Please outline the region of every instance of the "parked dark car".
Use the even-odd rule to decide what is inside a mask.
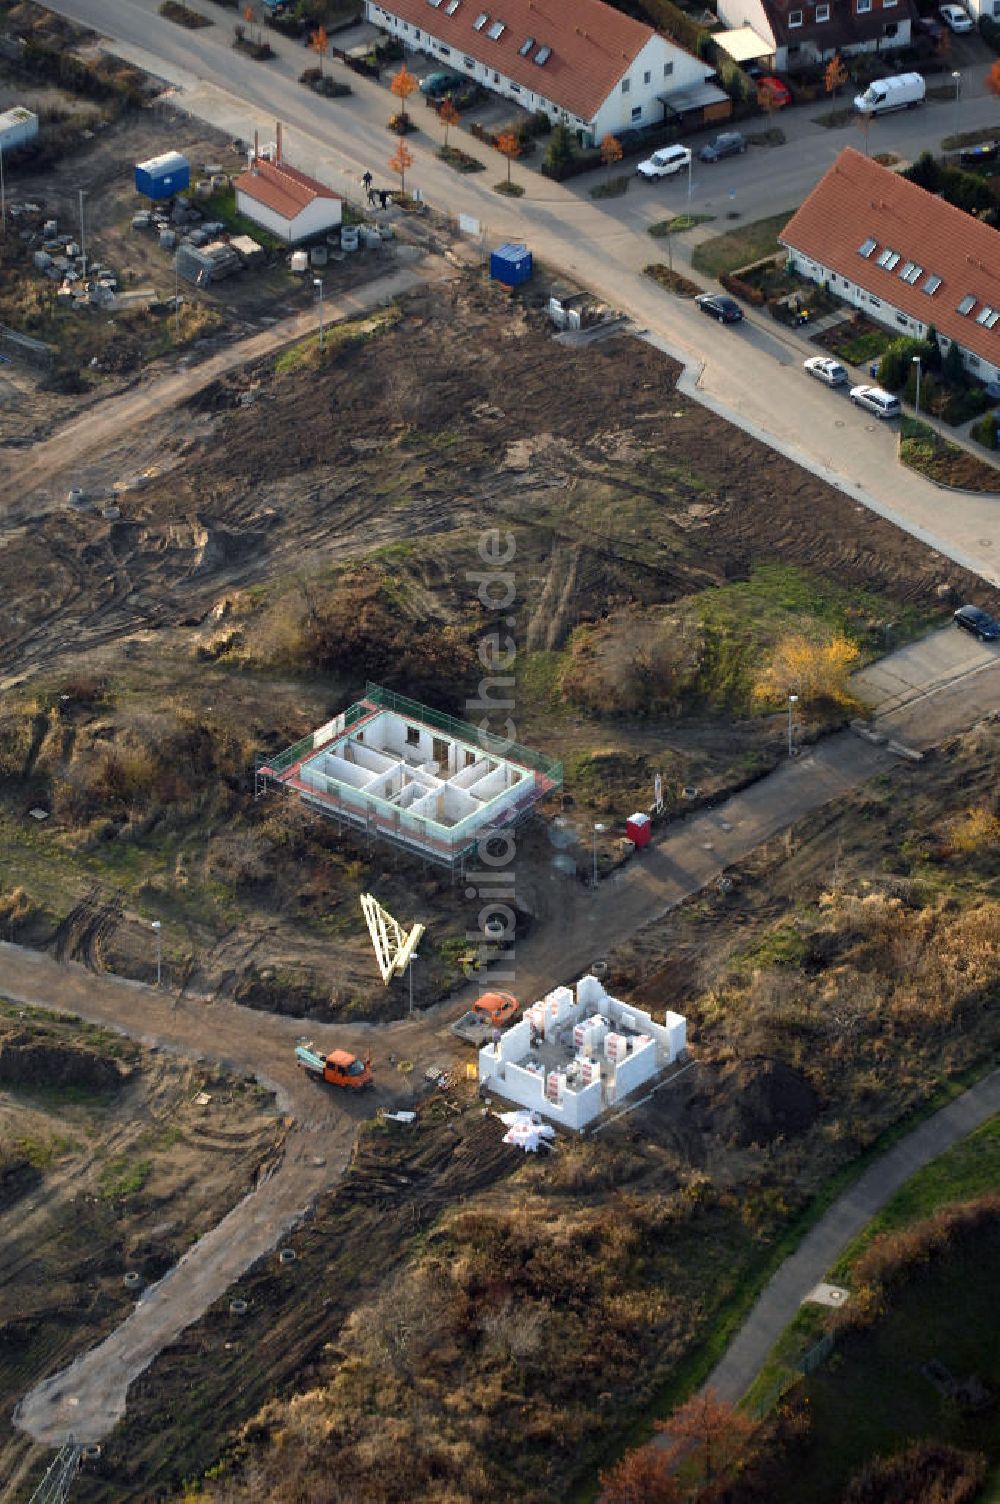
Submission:
[[[706,293],[697,296],[695,301],[702,312],[722,323],[737,323],[742,321],[744,316],[743,311],[737,302],[727,295]]]
[[[991,140],[963,149],[960,153],[960,165],[965,166],[974,166],[995,161],[1000,155],[1000,140]]]
[[[967,603],[954,612],[955,625],[970,632],[981,641],[1000,641],[1000,624],[983,609]]]
[[[464,76],[445,71],[436,71],[426,76],[420,83],[420,92],[432,99],[442,99],[467,81]]]
[[[713,142],[707,143],[700,148],[697,154],[700,161],[705,162],[713,162],[732,155],[743,154],[746,149],[746,141],[742,134],[736,131],[719,134]]]

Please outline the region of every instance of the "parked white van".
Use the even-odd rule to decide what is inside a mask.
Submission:
[[[873,116],[904,108],[911,108],[922,103],[926,95],[925,79],[919,73],[904,73],[873,82],[864,93],[855,97],[854,104],[856,110],[863,115]]]

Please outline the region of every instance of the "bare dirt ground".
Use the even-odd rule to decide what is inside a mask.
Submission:
[[[86,474],[94,488],[137,475],[142,483],[116,494],[119,518],[55,509],[75,435],[55,436],[4,490],[0,672],[22,683],[9,701],[5,765],[12,779],[0,816],[9,890],[23,888],[29,908],[6,932],[34,944],[61,943],[91,963],[150,978],[149,917],[164,917],[167,972],[178,984],[322,1017],[384,1016],[401,1002],[375,988],[356,895],[370,884],[405,916],[435,920],[435,947],[416,979],[423,1002],[455,984],[454,960],[479,910],[449,883],[388,852],[370,852],[272,798],[253,804],[250,776],[254,758],[295,740],[375,678],[460,713],[476,681],[475,645],[485,621],[467,577],[483,527],[509,529],[517,544],[517,733],[563,761],[576,806],[562,814],[582,877],[590,867],[589,820],[610,814],[609,827],[649,799],[653,771],[662,771],[670,801],[688,784],[709,793],[752,776],[781,756],[783,723],[751,714],[747,676],[773,632],[813,621],[818,600],[874,653],[935,618],[941,590],[964,593],[972,585],[921,546],[743,435],[671,391],[675,368],[655,351],[622,337],[581,352],[552,344],[542,320],[471,276],[411,293],[383,327],[363,324],[319,366],[314,345],[282,365],[273,355],[203,385],[185,409],[156,411],[155,390],[120,397],[122,423],[106,458],[93,450]],[[674,613],[694,644],[694,687],[644,717],[569,699],[566,672],[585,682],[592,641],[608,676],[631,632]],[[521,882],[524,928],[550,914],[552,842],[541,825],[525,833]],[[95,889],[111,911],[96,953],[79,926]],[[114,400],[94,420],[105,434],[116,429]],[[38,805],[51,815],[43,828],[26,817]],[[602,866],[615,856],[610,836],[600,850]]]
[[[38,1380],[102,1338],[125,1319],[143,1290],[171,1268],[189,1245],[217,1222],[221,1210],[236,1203],[280,1159],[284,1131],[270,1096],[245,1077],[231,1077],[216,1069],[152,1054],[99,1029],[42,1017],[33,1010],[5,1004],[0,1012],[0,1402],[0,1469],[8,1485],[23,1479],[23,1466],[35,1467],[41,1454],[9,1426],[13,1407]]]

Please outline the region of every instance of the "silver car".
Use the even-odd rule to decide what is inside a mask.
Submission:
[[[901,411],[899,399],[894,395],[876,386],[868,385],[859,385],[851,388],[850,395],[852,402],[881,418],[887,419],[899,416]]]
[[[805,359],[804,368],[808,374],[830,386],[836,386],[846,384],[849,376],[844,366],[830,357],[816,356]]]

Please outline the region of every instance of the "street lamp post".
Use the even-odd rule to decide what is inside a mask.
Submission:
[[[956,135],[959,135],[960,121],[960,103],[961,71],[955,70],[950,74],[954,85],[955,109],[955,123]]]
[[[85,190],[79,189],[80,232],[81,270],[82,279],[86,280],[86,256],[85,235],[84,212],[84,204]]]
[[[912,356],[912,363],[916,369],[915,406],[915,411],[919,416],[920,408],[920,389],[922,365],[920,356]]]
[[[797,694],[793,693],[789,693],[788,700],[788,754],[790,758],[794,755],[794,708],[799,698]]]
[[[156,985],[159,990],[161,985],[162,971],[162,928],[161,921],[155,920],[151,922],[151,926],[156,938]]]
[[[595,823],[593,827],[593,853],[592,884],[593,890],[596,895],[597,885],[597,836],[605,831],[605,826],[601,823]]]
[[[689,205],[692,195],[692,174],[693,154],[689,152],[688,165],[687,197]]]
[[[323,283],[321,278],[313,278],[313,285],[318,295],[319,319],[319,349],[321,354],[324,349],[324,332],[323,309]]]

